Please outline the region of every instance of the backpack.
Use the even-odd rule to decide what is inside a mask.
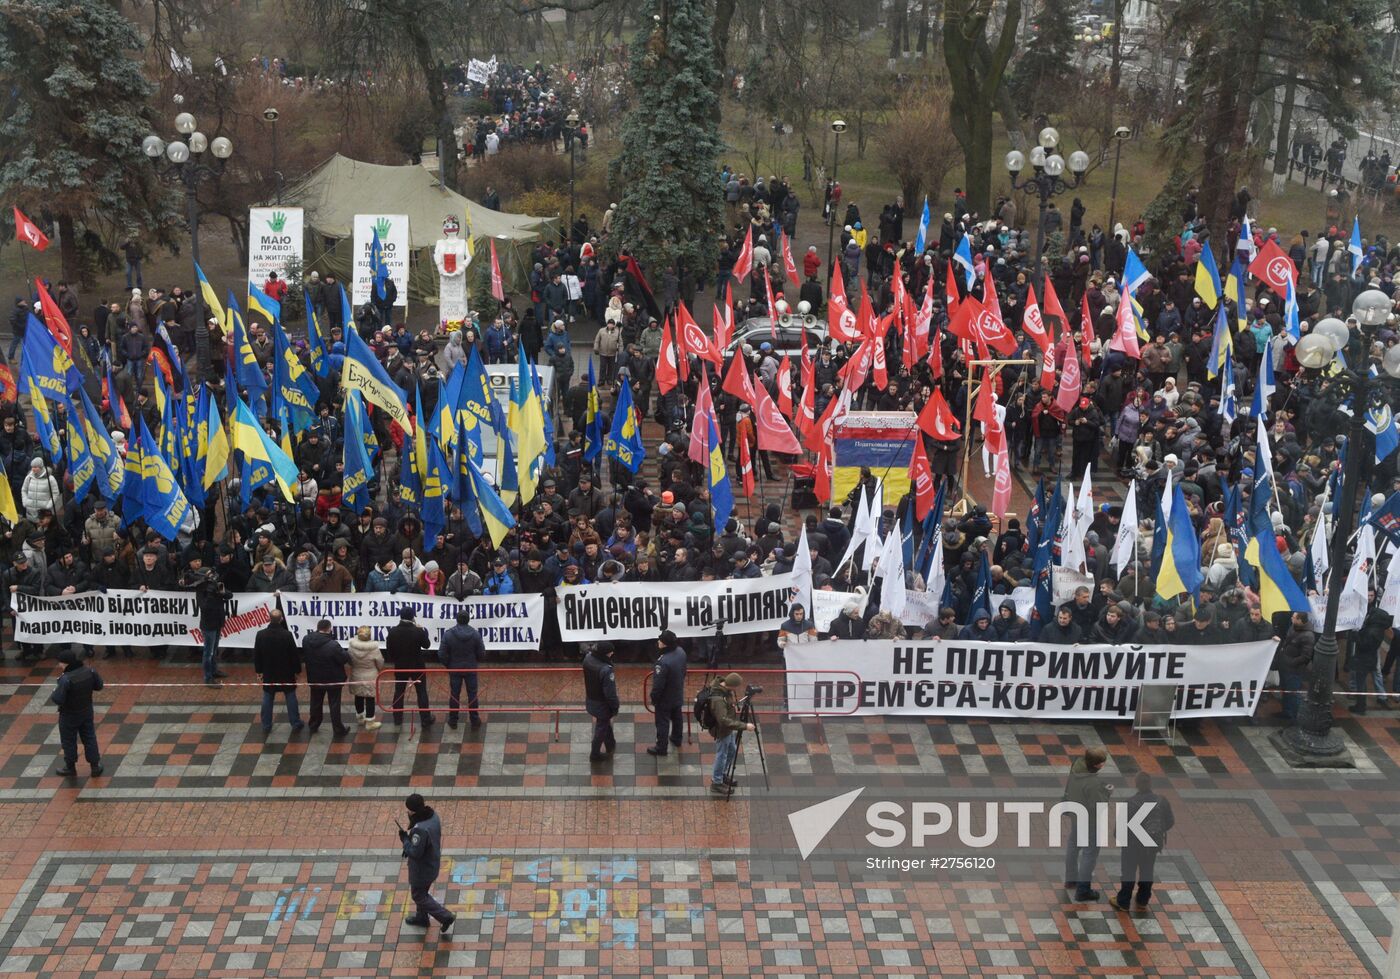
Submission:
[[[717,720],[711,702],[712,690],[708,684],[699,690],[696,696],[693,707],[693,715],[697,723],[708,732],[714,730],[717,724]]]

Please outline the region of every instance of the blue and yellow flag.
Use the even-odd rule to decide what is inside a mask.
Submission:
[[[168,466],[174,470],[179,464],[178,434],[173,409],[174,395],[168,387],[161,372],[155,369],[152,373],[156,405],[161,419],[160,434],[156,441],[158,447]]]
[[[456,416],[459,411],[466,371],[464,362],[458,360],[446,381],[438,380],[438,397],[435,409],[428,421],[428,430],[446,454],[452,452],[457,439],[457,427]]]
[[[281,422],[284,432],[299,434],[316,423],[316,403],[320,396],[314,380],[301,363],[291,346],[287,336],[280,324],[273,324],[274,343],[272,399],[271,407],[273,416]]]
[[[1233,353],[1233,334],[1230,327],[1225,305],[1222,303],[1217,310],[1215,329],[1212,340],[1212,346],[1207,365],[1208,379],[1213,379],[1222,371],[1225,359]]]
[[[536,391],[523,345],[518,346],[518,370],[516,382],[513,387],[508,423],[516,436],[516,456],[517,478],[521,502],[529,504],[535,493],[537,462],[545,453],[544,419],[541,401]]]
[[[1170,513],[1166,519],[1165,542],[1156,577],[1156,595],[1168,601],[1176,599],[1184,592],[1190,594],[1194,600],[1199,601],[1199,590],[1204,578],[1200,565],[1200,544],[1180,484],[1170,487],[1171,497]]]
[[[88,448],[87,440],[76,421],[74,413],[70,412],[67,416],[67,474],[73,483],[73,502],[80,505],[94,484],[97,474],[97,466]]]
[[[274,479],[287,502],[295,502],[295,487],[298,481],[298,470],[294,462],[271,438],[263,429],[247,404],[235,394],[232,399],[234,407],[230,414],[231,450],[242,453],[245,461],[244,484],[242,488],[245,504],[253,489]]]
[[[478,465],[482,464],[483,445],[480,426],[493,424],[493,406],[497,404],[491,391],[490,382],[475,345],[471,345],[467,359],[460,394],[460,406],[461,436],[466,438],[470,456]]]
[[[82,385],[82,377],[72,359],[43,322],[30,312],[21,349],[20,386],[29,378],[51,400],[69,401],[69,392]]]
[[[180,489],[173,473],[162,457],[143,419],[138,417],[138,430],[141,448],[141,500],[147,524],[168,541],[173,541],[189,508],[189,503]]]
[[[270,324],[280,323],[281,304],[266,293],[254,283],[250,281],[248,288],[248,303],[249,311],[258,313]]]
[[[345,432],[349,432],[353,423],[356,432],[361,433],[361,440],[368,457],[372,463],[379,455],[379,444],[362,398],[357,391],[348,391],[345,400]]]
[[[103,497],[113,504],[117,501],[124,481],[124,470],[121,458],[103,422],[102,416],[81,385],[77,390],[79,397],[77,415],[80,420],[89,448],[100,474],[99,489]]]
[[[423,421],[420,389],[415,402],[415,424],[411,432],[406,433],[400,452],[400,474],[399,497],[402,502],[421,507],[428,463],[427,439]]]
[[[534,470],[537,477],[543,466],[554,466],[556,462],[553,421],[551,413],[545,409],[545,401],[538,369],[531,362],[530,369],[535,398],[540,405],[543,424],[543,433],[544,450],[537,462]]]
[[[308,327],[308,343],[312,370],[317,377],[328,378],[330,371],[330,346],[326,341],[313,303],[308,292],[303,294]],[[345,329],[353,329],[353,322],[346,324]]]
[[[0,514],[12,527],[20,521],[18,511],[8,476],[2,463],[0,463]]]
[[[722,533],[734,509],[734,500],[732,488],[725,464],[722,445],[713,414],[708,417],[709,427],[708,440],[709,444],[708,479],[716,534]],[[630,385],[624,384],[620,390],[627,391]],[[631,398],[628,396],[629,410]]]
[[[1275,532],[1268,509],[1268,501],[1272,493],[1272,477],[1268,474],[1256,478],[1251,498],[1249,521],[1250,538],[1245,553],[1246,562],[1257,571],[1259,581],[1257,589],[1264,618],[1267,622],[1278,612],[1309,612],[1311,607],[1302,588],[1289,571],[1277,548]]]
[[[35,419],[36,436],[42,446],[46,449],[51,460],[60,459],[62,450],[61,443],[54,426],[51,409],[48,401],[40,390],[33,377],[28,379],[29,392]]]
[[[1130,246],[1127,251],[1122,279],[1122,289],[1119,291],[1126,295],[1134,295],[1137,291],[1151,276],[1134,249]]]
[[[593,358],[590,354],[587,377],[588,385],[583,460],[590,463],[598,457],[603,449],[603,438],[601,429],[599,397],[596,388],[596,381]]]
[[[143,448],[141,440],[137,437],[138,428],[134,425],[128,434],[121,511],[123,529],[138,521],[146,517],[143,490]]]
[[[518,496],[518,472],[515,460],[510,429],[505,413],[497,401],[493,399],[490,405],[492,416],[492,425],[497,439],[497,467],[500,495],[502,499],[508,506],[513,504]]]
[[[515,525],[515,520],[508,507],[486,478],[479,466],[468,457],[464,457],[469,469],[473,492],[477,500],[482,521],[494,547],[499,548],[503,539]]]
[[[639,471],[646,454],[645,448],[640,434],[639,425],[629,383],[620,385],[611,428],[606,440],[605,449],[608,455],[615,459],[629,471],[634,474]],[[722,453],[717,459],[723,469]],[[716,457],[712,455],[711,460],[712,467]],[[712,436],[712,441],[717,443],[717,439]]]
[[[230,446],[216,405],[207,384],[202,383],[196,407],[195,420],[195,450],[201,487],[206,490],[227,475]]]
[[[446,528],[446,499],[447,479],[451,471],[438,444],[433,439],[426,439],[428,461],[423,480],[423,503],[421,508],[425,550],[437,550],[436,538]]]
[[[1247,273],[1240,259],[1237,255],[1230,268],[1225,284],[1225,297],[1233,302],[1236,308],[1235,317],[1240,330],[1247,328],[1249,307],[1246,294]]]
[[[218,299],[217,294],[198,263],[195,263],[195,269],[202,297],[209,309],[210,315],[218,320],[221,325],[226,322],[226,314]]]
[[[259,403],[268,389],[268,383],[252,348],[247,328],[234,296],[230,291],[228,296],[229,304],[228,316],[232,321],[232,341],[233,351],[232,372],[236,385],[246,390],[252,403]]]
[[[344,331],[346,350],[341,379],[343,389],[360,391],[367,402],[381,409],[407,433],[413,424],[407,404],[406,392],[392,381],[385,369],[358,334],[351,321]]]
[[[370,486],[374,474],[370,455],[366,447],[367,420],[366,414],[357,392],[352,391],[347,394],[346,402],[343,456],[342,505],[358,515],[372,502]],[[369,430],[368,437],[373,440],[373,433]]]
[[[1202,249],[1196,264],[1194,285],[1196,294],[1200,297],[1207,308],[1212,310],[1221,300],[1221,281],[1212,248],[1207,243]]]

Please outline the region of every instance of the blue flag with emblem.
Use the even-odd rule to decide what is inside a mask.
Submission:
[[[347,392],[343,452],[342,504],[356,514],[362,513],[372,501],[370,486],[374,474],[372,461],[365,440],[367,421],[366,413],[357,391]],[[373,438],[372,429],[368,435]]]
[[[137,521],[145,518],[145,511],[143,495],[143,455],[142,442],[136,437],[137,429],[134,424],[127,437],[127,451],[124,462],[125,475],[123,485],[121,511],[123,529],[129,527]]]
[[[1368,408],[1365,422],[1366,428],[1374,435],[1375,451],[1375,463],[1380,466],[1400,445],[1400,433],[1398,433],[1393,410],[1388,404],[1381,403]]]
[[[326,341],[322,326],[309,293],[303,292],[308,328],[308,343],[312,370],[316,376],[324,378],[330,376],[330,346]],[[353,322],[346,324],[345,329],[353,329]]]
[[[138,416],[137,423],[141,449],[141,501],[147,524],[169,542],[174,540],[189,508],[189,503],[180,489],[173,473],[158,450],[144,420]]]
[[[1054,616],[1053,586],[1054,564],[1054,542],[1059,530],[1061,496],[1057,485],[1055,493],[1046,504],[1045,513],[1034,553],[1032,577],[1034,581],[1034,602],[1030,626],[1032,638],[1038,636],[1041,629]]]
[[[358,390],[367,402],[381,409],[407,433],[413,422],[408,406],[406,392],[390,378],[384,367],[352,326],[344,332],[346,351],[342,369],[341,384],[347,390]]]
[[[50,402],[58,401],[69,402],[69,392],[82,385],[82,377],[72,359],[41,320],[29,313],[21,350],[20,376],[17,381],[22,390],[26,380],[34,382]]]
[[[1400,490],[1390,496],[1382,505],[1373,512],[1370,518],[1370,523],[1388,537],[1392,544],[1400,548]]]
[[[1232,425],[1237,417],[1236,390],[1232,358],[1227,349],[1221,376],[1221,392],[1220,413],[1222,418],[1227,426]]]
[[[256,408],[262,401],[263,395],[268,391],[268,382],[256,358],[244,320],[234,295],[231,291],[228,295],[229,307],[228,314],[233,323],[232,340],[233,352],[232,373],[237,386],[247,391],[249,402]]]
[[[273,359],[272,412],[282,425],[284,431],[299,434],[316,424],[316,404],[320,396],[314,379],[298,359],[281,324],[273,324],[274,352]]]
[[[593,357],[590,355],[588,363],[587,380],[588,388],[585,419],[583,460],[589,463],[593,462],[603,450],[603,439],[600,422],[600,405],[597,391]]]
[[[97,464],[100,476],[99,491],[111,504],[115,504],[121,492],[125,473],[121,457],[115,446],[99,412],[81,385],[76,392],[79,396],[78,409],[89,450]]]
[[[491,391],[490,381],[475,345],[472,345],[468,353],[461,392],[461,437],[466,437],[470,456],[479,466],[483,464],[483,444],[481,432],[484,425],[493,425],[495,398]]]
[[[428,462],[423,478],[422,498],[422,511],[425,550],[437,550],[436,538],[446,528],[446,481],[451,472],[440,448],[434,439],[425,439]]]
[[[647,452],[642,441],[629,383],[619,386],[619,392],[611,429],[606,440],[606,452],[633,474],[638,473]],[[712,448],[718,448],[718,436],[711,436]],[[711,453],[712,485],[714,457]],[[718,459],[723,470],[722,452]]]
[[[73,482],[73,502],[80,505],[97,480],[98,474],[96,464],[88,448],[88,441],[81,429],[82,420],[71,411],[66,415],[67,453],[67,476]]]

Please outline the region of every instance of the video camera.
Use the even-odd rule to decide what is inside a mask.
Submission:
[[[764,688],[760,685],[750,684],[746,686],[745,695],[747,697],[751,697],[757,694],[761,694]]]

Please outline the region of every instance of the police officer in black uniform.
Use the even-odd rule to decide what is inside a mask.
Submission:
[[[684,689],[687,667],[686,655],[672,630],[664,630],[656,640],[660,653],[654,667],[651,689],[651,699],[655,709],[656,729],[656,744],[646,750],[652,756],[665,756],[668,752],[668,743],[679,749],[682,742],[683,721],[682,714],[685,697]]]
[[[95,720],[93,706],[93,692],[103,689],[103,680],[97,672],[81,660],[79,654],[70,649],[59,654],[59,661],[65,667],[49,700],[59,708],[59,733],[65,764],[56,774],[67,777],[76,776],[77,746],[80,737],[93,776],[102,775],[103,769],[95,732]]]
[[[586,656],[582,665],[586,698],[586,710],[595,721],[590,758],[593,762],[602,761],[605,757],[604,748],[608,757],[615,751],[616,741],[611,722],[620,709],[612,658],[614,653],[614,643],[605,641],[596,644]]]

